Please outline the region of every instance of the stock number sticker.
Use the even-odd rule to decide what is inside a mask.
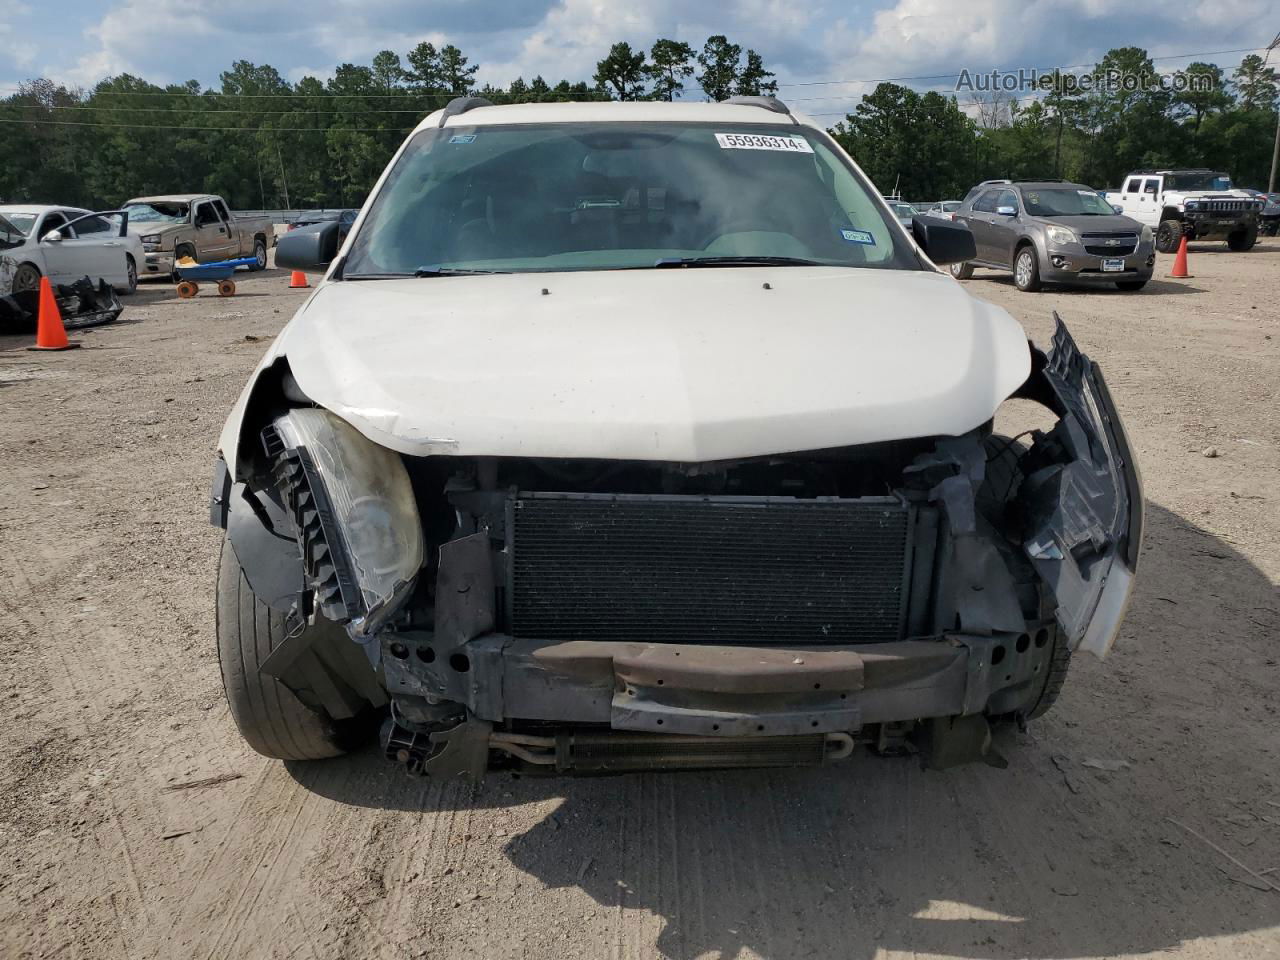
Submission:
[[[852,229],[841,229],[840,233],[843,239],[850,242],[868,245],[875,245],[875,240],[873,234],[868,231]]]
[[[722,149],[750,149],[813,154],[813,147],[804,139],[797,136],[785,136],[729,133],[715,133],[716,140]]]

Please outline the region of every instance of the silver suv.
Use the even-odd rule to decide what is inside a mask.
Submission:
[[[991,180],[972,188],[953,218],[967,224],[973,233],[977,255],[972,261],[951,264],[950,271],[956,279],[969,279],[975,266],[1011,271],[1016,285],[1022,291],[1037,291],[1044,282],[1091,283],[1114,283],[1120,290],[1140,291],[1153,274],[1155,252],[1151,228],[1121,214],[1093,188],[1060,180],[1025,181]]]

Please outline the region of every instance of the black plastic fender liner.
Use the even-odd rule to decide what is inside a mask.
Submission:
[[[287,614],[294,610],[305,585],[303,565],[293,521],[283,506],[267,496],[253,492],[242,482],[231,486],[226,508],[226,529],[231,546],[250,586],[259,599],[271,608]]]

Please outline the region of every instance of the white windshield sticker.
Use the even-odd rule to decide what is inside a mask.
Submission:
[[[806,140],[798,136],[786,136],[728,133],[716,133],[715,136],[721,149],[750,149],[813,154],[813,149]]]
[[[875,245],[875,240],[873,235],[868,231],[852,229],[841,229],[840,233],[843,239],[847,241],[867,245]]]

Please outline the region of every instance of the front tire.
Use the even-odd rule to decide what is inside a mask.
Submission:
[[[13,294],[35,291],[39,289],[42,274],[38,268],[29,263],[23,263],[18,267],[13,276],[11,287]]]
[[[266,269],[267,265],[267,250],[266,241],[261,238],[255,238],[254,247],[254,252],[255,264],[249,268],[251,272],[258,272]]]
[[[131,255],[127,255],[126,260],[126,288],[124,292],[127,294],[131,294],[135,293],[138,287],[138,276],[136,263],[134,259]]]
[[[969,262],[951,263],[948,269],[952,276],[958,280],[966,280],[972,278],[974,271],[974,266]]]
[[[1014,265],[1014,282],[1018,289],[1024,292],[1037,292],[1041,287],[1038,259],[1034,246],[1027,245],[1019,249],[1015,256]]]
[[[1173,219],[1167,219],[1160,222],[1158,226],[1155,241],[1156,249],[1162,253],[1173,253],[1177,251],[1183,234],[1183,226],[1181,221]]]
[[[1251,250],[1256,243],[1258,231],[1256,226],[1230,234],[1227,238],[1227,244],[1230,250],[1237,252],[1245,252]]]
[[[308,707],[275,678],[261,674],[259,667],[286,636],[285,617],[260,601],[253,592],[227,539],[223,539],[216,590],[216,629],[218,654],[226,696],[232,716],[243,739],[259,754],[280,760],[309,760],[329,758],[345,754],[350,737],[342,724],[335,723],[325,712]]]

